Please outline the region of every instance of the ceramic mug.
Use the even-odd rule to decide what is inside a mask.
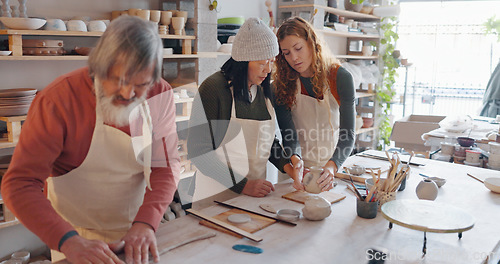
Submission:
[[[142,10],[142,9],[137,11],[137,16],[145,20],[150,20],[150,10]]]
[[[69,20],[66,24],[68,31],[78,31],[85,32],[87,31],[87,27],[84,21],[80,20]]]
[[[167,25],[167,26],[171,24],[172,14],[172,12],[170,11],[161,11],[161,16],[160,20],[162,25]]]
[[[490,152],[490,154],[500,154],[500,143],[496,142],[489,142]]]
[[[455,151],[455,144],[451,143],[443,142],[441,142],[441,153],[445,155],[453,155]]]
[[[371,56],[373,54],[372,47],[370,46],[363,46],[362,48],[362,52],[363,56]]]
[[[476,150],[466,150],[466,159],[465,161],[472,164],[476,164],[480,162],[480,158],[481,152]]]
[[[150,12],[150,21],[151,21],[157,24],[160,22],[161,16],[161,11],[159,10],[149,10]]]
[[[47,19],[47,21],[45,25],[45,30],[58,31],[66,31],[67,29],[65,24],[63,20],[59,19]]]

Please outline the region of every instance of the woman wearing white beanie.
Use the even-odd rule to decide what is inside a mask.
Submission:
[[[193,207],[202,208],[211,204],[213,200],[226,200],[241,193],[257,197],[265,196],[274,190],[272,183],[266,180],[266,164],[269,159],[280,171],[285,172],[298,182],[298,170],[293,169],[279,142],[275,137],[275,113],[271,102],[270,75],[272,65],[279,50],[276,35],[258,18],[249,18],[240,28],[235,38],[230,59],[221,67],[221,71],[214,73],[202,83],[195,98],[191,115],[187,142],[189,159],[196,165],[197,169],[194,186]]]

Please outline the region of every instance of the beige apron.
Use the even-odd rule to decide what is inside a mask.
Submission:
[[[308,95],[301,94],[301,84],[298,78],[297,84],[296,105],[292,110],[292,117],[296,128],[302,151],[302,157],[305,167],[318,166],[323,167],[332,157],[338,141],[340,119],[339,110],[339,106],[329,89],[325,93],[322,101]]]
[[[268,112],[271,116],[271,120],[255,120],[236,118],[234,95],[233,97],[231,116],[227,131],[220,145],[215,151],[217,156],[224,164],[229,163],[229,165],[235,173],[245,176],[248,180],[262,179],[266,179],[266,166],[274,139],[275,131],[275,116],[274,109],[269,99],[266,98],[266,104]],[[229,172],[225,175],[220,175],[220,182],[203,174],[198,170],[196,173],[196,178],[195,191],[193,197],[193,208],[198,209],[212,205],[214,200],[218,200],[222,201],[238,196],[235,192],[228,189],[234,185]],[[243,179],[235,179],[236,184]]]
[[[136,160],[137,153],[143,153],[142,157],[150,159],[151,125],[151,118],[143,115],[150,113],[146,102],[140,105],[140,112],[146,126],[143,126],[143,135],[150,135],[145,137],[141,136],[144,148],[142,151],[134,150],[131,137],[120,130],[104,124],[100,112],[99,102],[96,103],[96,122],[89,150],[85,159],[80,166],[65,174],[57,177],[51,177],[47,178],[48,190],[48,198],[57,212],[67,221],[72,224],[79,235],[88,239],[96,239],[108,242],[119,240],[126,234],[142,203],[145,191],[145,178],[149,186],[149,177],[150,167],[144,168],[151,165],[151,160]],[[64,254],[52,249],[52,261],[55,262],[64,258]]]

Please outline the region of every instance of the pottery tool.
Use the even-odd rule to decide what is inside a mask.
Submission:
[[[359,153],[354,155],[356,156],[369,158],[381,160],[385,160],[387,161],[389,160],[385,157],[380,156],[366,153]],[[417,166],[425,166],[425,164],[421,163],[411,162],[403,161],[401,162],[406,163],[410,165]]]
[[[320,196],[320,197],[324,198],[329,202],[332,204],[340,201],[344,199],[345,199],[346,195],[333,192],[329,191],[321,192],[321,193],[317,195],[305,192],[306,191],[297,190],[292,192],[282,195],[282,199],[283,198],[296,202],[304,204],[306,200],[312,197]]]
[[[480,182],[484,184],[484,181],[468,173],[467,174],[467,175]]]
[[[252,234],[239,228],[238,228],[227,223],[214,218],[192,209],[187,209],[186,211],[204,220],[230,231],[247,238],[253,241],[258,242],[262,241],[263,239]]]
[[[351,177],[350,178],[351,183],[350,181],[350,183],[353,188],[358,199],[363,200],[362,196],[354,185],[354,183]]]
[[[276,220],[276,221],[291,225],[295,226],[298,224],[289,221],[266,215],[243,208],[239,207],[233,205],[218,201],[213,201],[216,203],[230,208],[237,209],[254,214],[271,219]]]
[[[272,205],[268,204],[260,204],[259,207],[265,211],[269,212],[270,213],[276,214],[277,212],[277,211]]]
[[[162,244],[158,244],[159,254],[160,255],[161,255],[171,250],[176,248],[187,244],[192,242],[209,238],[216,236],[216,232],[208,232],[205,230],[196,230],[198,231],[194,231],[187,234],[183,234],[179,237],[176,237],[168,240],[166,243]]]
[[[263,249],[254,246],[238,244],[232,247],[232,249],[243,252],[251,253],[255,254],[259,254],[263,253]]]

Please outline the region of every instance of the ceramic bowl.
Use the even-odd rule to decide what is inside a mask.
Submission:
[[[0,56],[7,56],[11,54],[13,52],[11,51],[0,51]]]
[[[372,186],[373,188],[374,183],[372,178],[369,178],[365,180],[365,185],[367,190],[371,190]],[[382,186],[385,180],[386,180],[385,178],[381,178],[380,181],[379,186]]]
[[[465,137],[459,137],[458,136],[457,141],[460,145],[460,146],[465,147],[470,147],[474,145],[475,141],[473,138]]]
[[[496,177],[489,177],[491,178],[487,178],[484,180],[484,184],[487,188],[496,193],[500,193],[500,178]]]
[[[30,18],[8,17],[0,17],[0,21],[7,27],[12,29],[31,30],[35,30],[41,28],[46,22],[46,20],[38,18]]]
[[[45,26],[45,30],[56,31],[65,31],[67,30],[66,25],[63,20],[59,19],[47,19],[47,22]]]
[[[363,121],[363,126],[361,127],[366,128],[372,127],[374,122],[373,118],[369,117],[362,117]]]
[[[441,178],[437,177],[429,177],[429,179],[436,183],[436,184],[439,188],[443,186],[446,182],[446,179]]]

